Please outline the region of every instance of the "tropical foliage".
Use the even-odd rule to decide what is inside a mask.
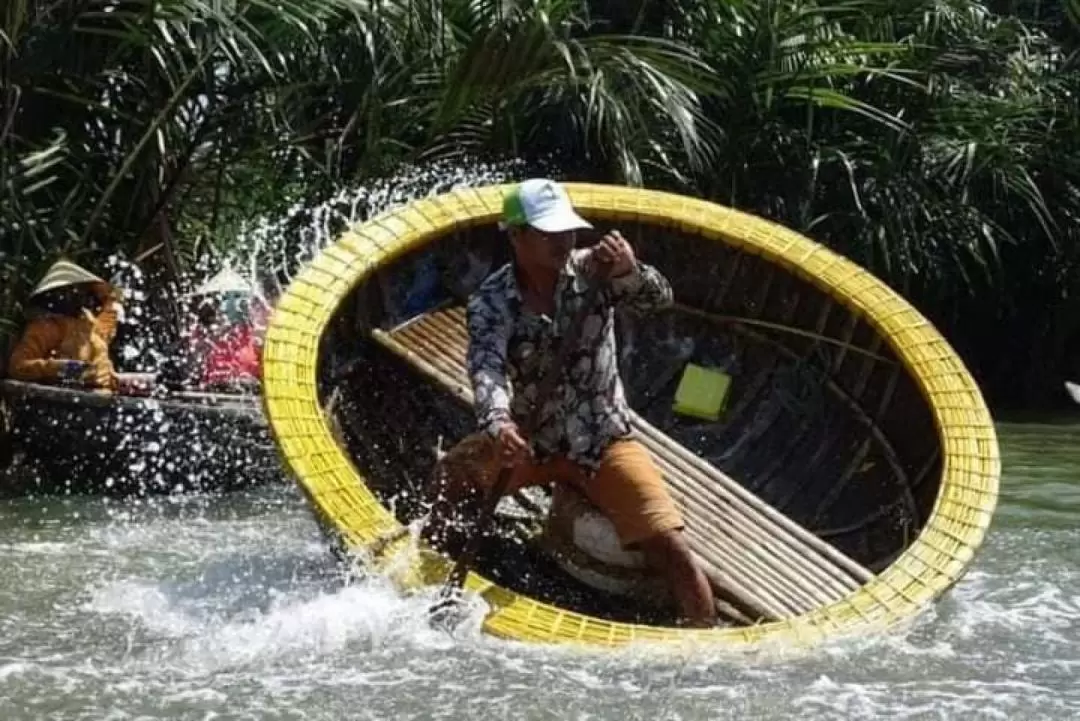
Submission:
[[[1080,86],[1074,6],[958,0],[438,0],[69,0],[8,0],[0,16],[0,333],[10,330],[28,286],[58,253],[97,260],[112,253],[137,259],[156,278],[174,279],[204,252],[228,249],[244,219],[329,196],[338,188],[392,173],[403,162],[512,157],[556,166],[563,176],[648,184],[693,193],[775,218],[843,252],[888,280],[939,323],[998,401],[1046,401],[1080,362],[1077,238]]]

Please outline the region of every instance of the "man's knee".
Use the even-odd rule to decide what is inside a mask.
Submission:
[[[435,463],[430,481],[430,494],[455,498],[464,495],[475,495],[490,486],[495,457],[491,441],[483,434],[474,434],[464,438],[457,443],[441,458]]]
[[[647,559],[662,566],[692,563],[689,546],[681,529],[663,530],[637,543]]]

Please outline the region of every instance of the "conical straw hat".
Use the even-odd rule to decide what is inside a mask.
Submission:
[[[214,276],[208,281],[189,294],[191,297],[223,293],[242,293],[249,294],[253,293],[253,288],[246,280],[235,271],[230,268],[225,268]]]
[[[107,282],[74,263],[64,260],[60,260],[53,264],[32,292],[31,297],[59,288],[86,283],[103,283]]]

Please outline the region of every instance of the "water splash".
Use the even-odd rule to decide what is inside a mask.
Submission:
[[[1080,537],[1074,530],[1012,530],[990,537],[982,561],[945,600],[902,630],[872,638],[833,641],[811,654],[736,656],[702,648],[667,654],[642,646],[611,654],[594,649],[514,643],[468,631],[449,636],[428,626],[424,617],[431,596],[402,597],[379,577],[357,578],[335,563],[300,496],[285,489],[266,489],[214,499],[187,497],[148,503],[65,500],[46,509],[25,505],[0,512],[9,524],[3,546],[5,583],[0,599],[7,634],[0,648],[0,717],[17,720],[55,717],[97,719],[105,707],[121,718],[446,718],[687,720],[813,718],[1072,719],[1080,709],[1073,682],[1080,667],[1075,623],[1080,574],[1073,563]]]
[[[253,287],[258,303],[269,309],[298,271],[348,227],[417,199],[461,188],[511,181],[542,170],[513,159],[499,162],[460,160],[402,166],[394,175],[343,189],[317,202],[297,202],[282,214],[259,217],[246,224],[226,253],[200,255],[190,272],[168,285],[147,277],[136,263],[116,255],[108,257],[103,270],[122,292],[122,322],[115,345],[121,372],[158,372],[159,380],[183,376],[192,365],[186,357],[195,310],[191,292],[225,267],[235,269]],[[59,412],[36,435],[52,437],[50,449],[38,461],[19,462],[17,492],[71,493],[88,488],[115,494],[165,494],[245,487],[281,478],[280,463],[256,401],[248,400],[234,423],[212,414],[190,415],[170,406],[162,390],[159,398],[148,398],[115,408],[90,423],[81,411]],[[265,317],[252,316],[257,343],[265,330]],[[60,467],[57,462],[77,447],[88,451]],[[167,318],[151,312],[151,308],[168,309]]]
[[[454,160],[402,166],[391,176],[356,187],[344,188],[318,204],[296,203],[279,217],[264,217],[244,226],[235,244],[224,261],[236,267],[246,267],[250,277],[258,279],[258,285],[273,297],[279,296],[298,271],[324,248],[336,241],[343,231],[350,227],[413,201],[458,189],[513,181],[538,168],[519,160],[492,162]]]

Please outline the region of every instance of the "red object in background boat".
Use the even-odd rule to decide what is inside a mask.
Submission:
[[[195,364],[192,380],[201,388],[219,388],[223,386],[248,386],[259,383],[261,376],[261,346],[270,311],[269,305],[255,294],[251,284],[227,266],[188,297],[198,299],[200,321],[192,326],[187,335],[189,345]],[[203,313],[209,309],[209,317]]]
[[[196,328],[192,334],[192,342],[198,346],[204,344],[207,349],[202,359],[201,384],[208,386],[246,380],[258,380],[261,374],[259,340],[251,323],[242,323],[208,335],[203,328]]]

